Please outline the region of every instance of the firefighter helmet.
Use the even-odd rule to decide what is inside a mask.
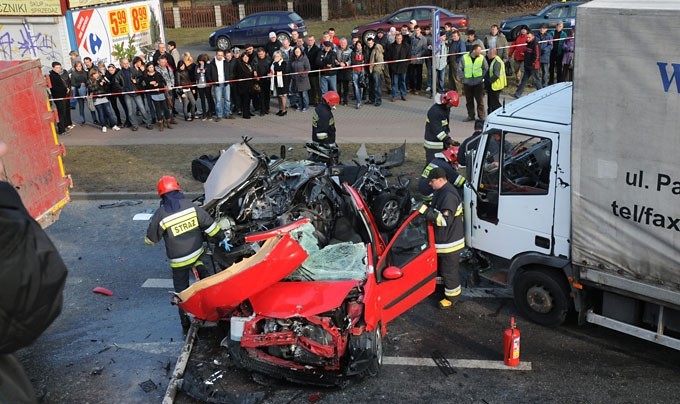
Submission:
[[[322,97],[326,103],[330,106],[338,105],[340,101],[340,98],[337,92],[333,91],[327,91]]]
[[[445,93],[441,95],[441,104],[446,106],[450,106],[457,107],[459,104],[459,96],[457,92],[452,90]]]
[[[442,153],[448,161],[451,164],[457,167],[458,163],[457,161],[458,157],[459,147],[457,146],[450,146],[450,147],[442,151]]]
[[[159,197],[171,191],[181,191],[181,189],[176,178],[172,176],[164,176],[157,182],[157,188]]]

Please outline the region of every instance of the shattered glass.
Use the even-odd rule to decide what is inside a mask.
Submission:
[[[343,242],[329,245],[319,250],[317,239],[314,235],[314,226],[308,223],[294,230],[290,233],[309,255],[307,259],[290,275],[286,279],[290,281],[313,281],[336,280],[360,280],[365,278],[367,251],[364,243]]]

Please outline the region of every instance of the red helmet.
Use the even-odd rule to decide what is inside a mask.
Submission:
[[[334,91],[327,91],[322,97],[329,106],[331,106],[338,105],[340,101],[340,98],[338,93]]]
[[[457,107],[459,104],[459,96],[457,92],[452,90],[453,91],[448,91],[448,92],[441,95],[441,104],[447,106],[447,105]]]
[[[173,191],[180,191],[181,189],[176,178],[172,176],[164,176],[157,182],[157,188],[159,197],[168,192]]]
[[[458,163],[457,161],[458,157],[459,147],[457,146],[450,146],[450,147],[442,151],[442,153],[451,164],[457,167]]]

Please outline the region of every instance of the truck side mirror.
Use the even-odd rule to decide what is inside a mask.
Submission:
[[[475,160],[476,150],[472,149],[474,150],[468,150],[465,155],[465,177],[468,183],[469,185],[470,183],[471,185],[474,160]]]

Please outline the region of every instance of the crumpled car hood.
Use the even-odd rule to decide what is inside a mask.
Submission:
[[[214,200],[221,199],[233,189],[244,182],[251,174],[258,164],[257,159],[250,148],[244,143],[239,143],[231,146],[220,156],[210,173],[204,185],[205,201],[206,205]]]
[[[192,314],[201,320],[216,321],[233,311],[240,303],[254,295],[269,289],[272,285],[289,275],[307,259],[308,253],[287,233],[267,240],[256,254],[214,275],[199,281],[177,295],[181,302],[178,305],[187,312]]]
[[[339,307],[352,289],[361,282],[356,280],[348,280],[346,281],[317,281],[295,282],[280,282],[272,285],[262,292],[250,297],[250,302],[255,313],[268,317],[279,318],[287,318],[299,316],[306,317],[316,315]]]

